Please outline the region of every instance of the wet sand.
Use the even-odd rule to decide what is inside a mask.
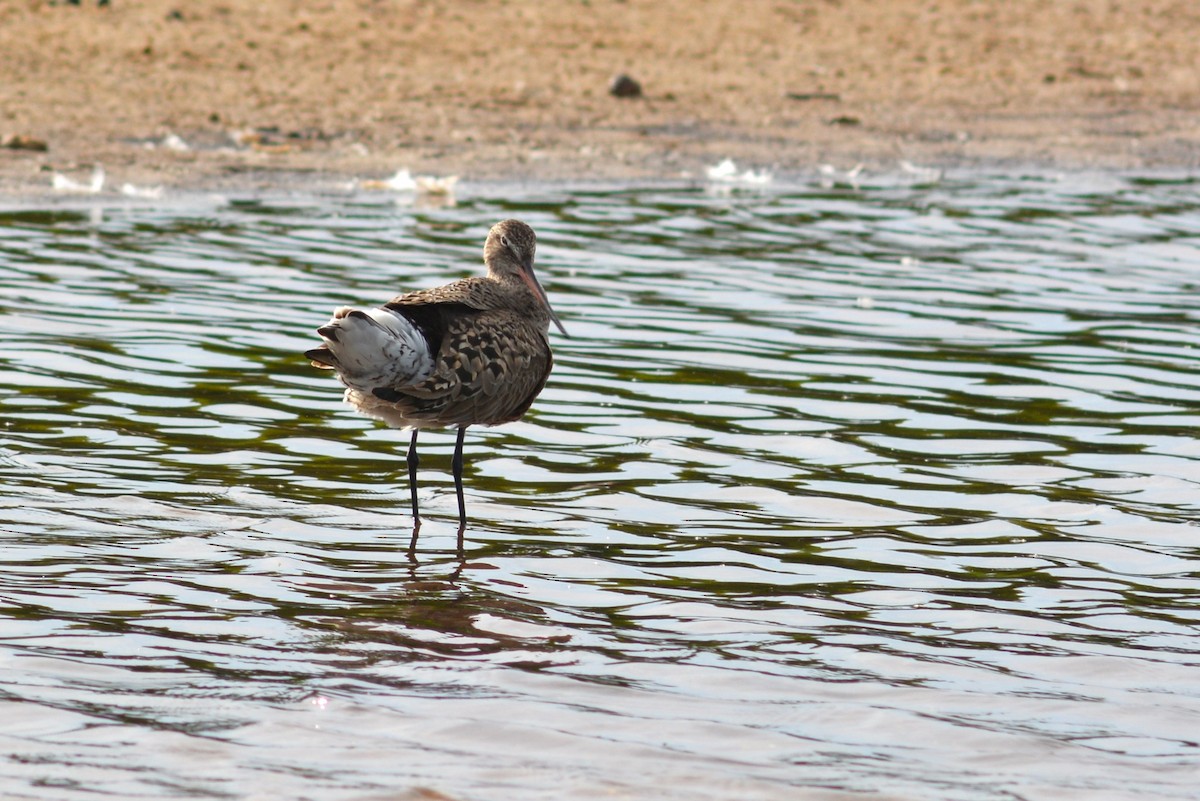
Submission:
[[[56,171],[86,183],[93,165],[104,165],[108,188],[122,185],[254,189],[388,176],[400,168],[473,180],[614,180],[675,178],[731,156],[743,166],[804,174],[824,164],[894,171],[903,162],[941,168],[1188,169],[1200,164],[1200,5],[1173,0],[1041,3],[1000,0],[817,0],[813,2],[609,0],[552,3],[449,0],[299,2],[228,0],[200,4],[163,0],[112,0],[109,6],[18,0],[0,5],[0,41],[5,79],[0,84],[1,193],[47,193]],[[627,73],[642,85],[641,97],[615,98],[607,89],[616,73]]]

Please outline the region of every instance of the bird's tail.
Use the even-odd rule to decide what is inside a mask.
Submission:
[[[377,388],[407,386],[421,382],[433,372],[434,361],[430,346],[421,330],[407,317],[385,308],[363,310],[341,307],[335,311],[332,319],[316,331],[324,341],[323,345],[305,353],[315,366],[335,370],[345,385],[368,393]]]

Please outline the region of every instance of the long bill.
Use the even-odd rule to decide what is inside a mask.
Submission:
[[[548,311],[551,319],[559,331],[566,337],[570,337],[551,306],[546,293],[538,281],[533,271],[532,264],[526,264],[521,272],[521,277],[534,293],[543,303]]]

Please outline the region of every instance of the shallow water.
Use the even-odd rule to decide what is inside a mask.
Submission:
[[[926,186],[895,179],[828,187],[800,182],[751,191],[680,185],[628,189],[476,187],[452,206],[422,208],[392,197],[328,195],[0,211],[0,481],[0,710],[0,788],[5,798],[1038,799],[1199,798],[1200,744],[1200,181],[1191,178],[960,175]],[[337,383],[299,356],[336,304],[365,304],[476,272],[488,224],[521,216],[540,232],[539,273],[572,338],[556,337],[557,370],[525,422],[468,432],[466,554],[458,558],[449,434],[423,434],[421,542],[410,556],[403,435],[342,407]]]

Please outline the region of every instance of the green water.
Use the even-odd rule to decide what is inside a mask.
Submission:
[[[393,799],[427,788],[456,799],[1195,798],[1200,765],[1200,182],[1190,177],[959,175],[926,186],[884,177],[857,187],[782,182],[757,191],[714,191],[709,186],[465,188],[456,205],[425,208],[384,196],[326,194],[0,209],[0,670],[0,790],[6,799],[252,798]],[[477,273],[488,225],[515,215],[539,232],[539,276],[573,338],[553,337],[557,369],[524,422],[467,432],[465,553],[456,553],[457,510],[449,468],[452,433],[422,435],[421,541],[410,555],[405,436],[343,407],[337,383],[301,357],[335,306],[377,304],[398,293]]]

